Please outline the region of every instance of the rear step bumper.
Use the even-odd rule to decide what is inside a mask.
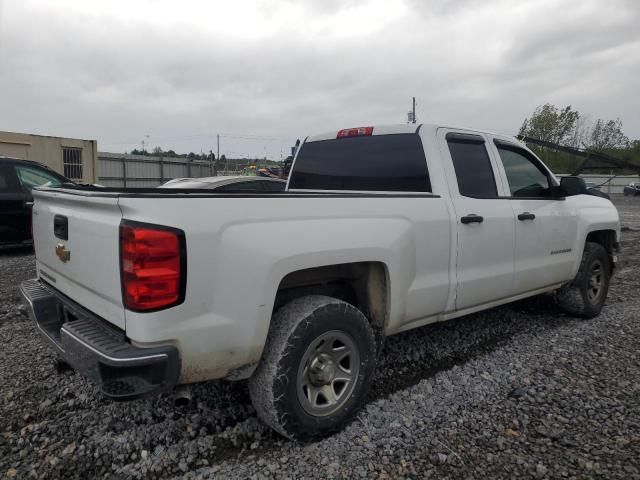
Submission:
[[[21,291],[29,314],[45,337],[53,344],[60,356],[76,370],[95,381],[100,387],[104,395],[114,400],[131,400],[168,390],[177,384],[180,371],[180,361],[177,349],[172,346],[163,346],[150,348],[142,348],[131,345],[127,340],[123,332],[108,325],[101,319],[39,280],[33,279],[22,282]]]

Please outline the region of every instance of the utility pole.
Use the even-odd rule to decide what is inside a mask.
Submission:
[[[150,138],[150,135],[146,134],[143,136],[142,143],[142,153],[144,156],[145,148],[145,138],[148,139]]]
[[[415,110],[416,104],[415,97],[413,97],[412,118],[412,123],[416,124],[416,114]]]
[[[214,159],[214,156],[212,150],[209,151],[210,171],[210,176],[216,176],[216,163],[217,159]]]
[[[217,134],[217,155],[216,157],[219,161],[220,157],[220,136],[221,135]]]
[[[411,123],[415,124],[416,122],[416,102],[415,97],[412,97],[412,110],[407,113],[407,123]]]

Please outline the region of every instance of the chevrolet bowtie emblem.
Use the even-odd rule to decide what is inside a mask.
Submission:
[[[55,252],[58,258],[64,263],[68,262],[70,259],[71,252],[70,251],[66,249],[65,245],[61,243],[58,243],[55,248]]]

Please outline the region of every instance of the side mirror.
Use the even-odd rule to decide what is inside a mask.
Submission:
[[[572,176],[561,177],[560,184],[560,188],[564,194],[564,196],[572,196],[587,193],[587,187],[585,182],[583,178]]]

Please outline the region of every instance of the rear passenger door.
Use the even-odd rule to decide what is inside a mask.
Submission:
[[[503,189],[495,162],[491,158],[484,135],[442,128],[438,130],[438,138],[456,219],[457,239],[456,267],[457,283],[455,309],[460,310],[467,309],[493,301],[513,295],[515,233],[514,228],[514,215],[510,203],[501,198]]]

